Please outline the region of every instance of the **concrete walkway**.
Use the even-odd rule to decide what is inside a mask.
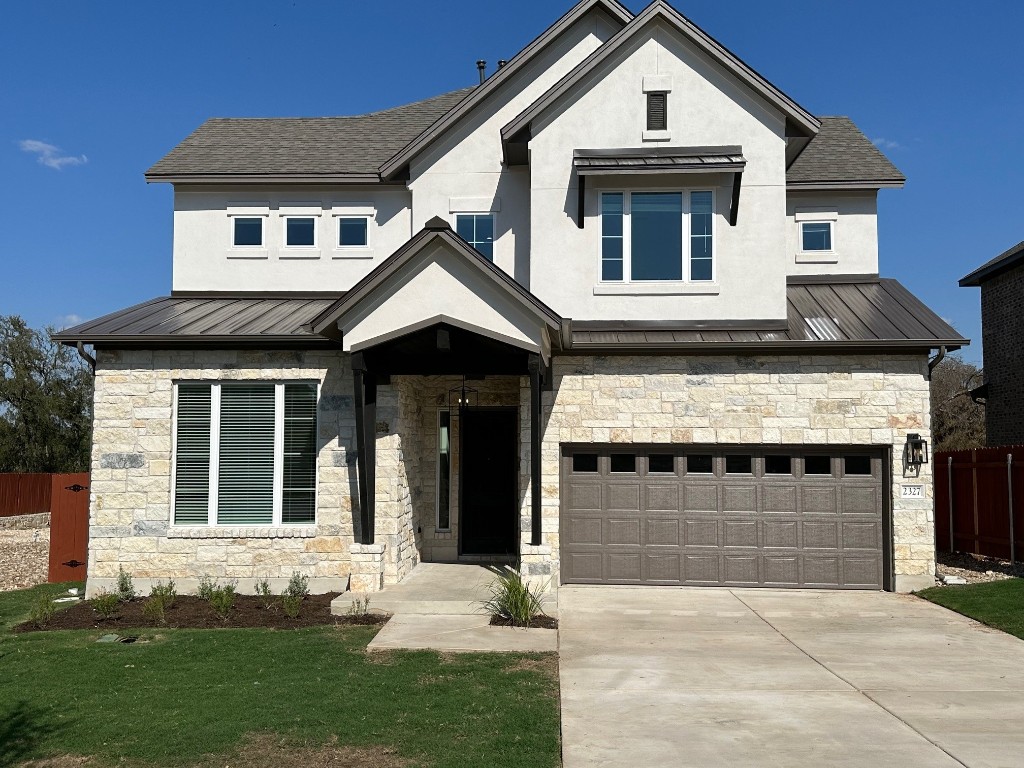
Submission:
[[[547,629],[521,629],[489,626],[489,616],[482,612],[481,602],[489,596],[488,585],[495,579],[495,573],[486,567],[472,564],[419,563],[401,583],[387,586],[380,592],[370,594],[370,609],[394,614],[368,646],[369,650],[396,649],[429,649],[450,651],[545,652],[557,650],[557,631]],[[332,602],[332,613],[343,614],[358,596],[345,592]],[[557,604],[553,594],[544,601],[545,611],[550,615],[557,615]]]
[[[559,590],[563,755],[565,768],[592,766],[894,766],[901,768],[960,766],[1014,766],[1024,764],[1024,642],[911,596],[880,593],[606,587],[563,587]]]

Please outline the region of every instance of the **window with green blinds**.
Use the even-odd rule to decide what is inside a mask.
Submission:
[[[315,522],[317,438],[317,387],[315,383],[228,382],[220,383],[182,383],[178,385],[175,441],[174,524],[179,525],[265,526],[311,524]]]

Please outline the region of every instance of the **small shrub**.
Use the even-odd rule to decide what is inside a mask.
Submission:
[[[176,590],[176,585],[173,579],[170,579],[166,585],[162,581],[158,581],[151,589],[150,596],[151,599],[157,599],[161,600],[164,607],[169,608],[173,606],[177,595]]]
[[[131,574],[123,569],[119,564],[119,571],[117,581],[116,593],[120,602],[129,602],[137,596],[134,586]]]
[[[43,594],[38,596],[37,600],[30,613],[30,618],[34,625],[41,628],[50,622],[56,610],[55,606],[50,595]]]
[[[514,626],[528,626],[533,617],[544,613],[541,604],[542,589],[533,589],[523,580],[522,574],[517,570],[507,566],[489,586],[491,597],[483,603],[483,610],[493,616],[497,616],[509,622]]]
[[[293,571],[284,594],[302,599],[309,595],[309,586],[308,588],[309,576]]]
[[[210,595],[209,601],[215,612],[221,619],[226,620],[232,610],[236,594],[236,586],[233,582],[213,589]]]
[[[93,598],[91,602],[94,609],[103,619],[109,619],[116,615],[119,609],[120,601],[118,594],[105,591]]]
[[[160,596],[154,596],[147,600],[142,607],[143,615],[152,621],[162,624],[166,623],[165,610],[165,604],[164,599]]]
[[[303,599],[302,597],[288,594],[286,590],[281,599],[283,609],[286,615],[290,618],[297,618],[300,612]]]
[[[211,601],[213,596],[214,591],[218,589],[219,585],[218,581],[214,580],[207,576],[200,577],[200,579],[196,594],[200,598],[207,601]]]
[[[348,610],[348,615],[353,616],[363,616],[368,613],[370,602],[369,595],[361,599],[358,598],[352,602]]]
[[[267,578],[256,579],[254,592],[259,598],[262,605],[265,610],[270,610],[276,601]]]

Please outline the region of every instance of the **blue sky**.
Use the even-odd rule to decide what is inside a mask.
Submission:
[[[86,319],[162,294],[170,289],[172,196],[168,185],[146,185],[142,173],[207,117],[357,114],[437,94],[476,82],[475,59],[510,58],[570,6],[570,0],[403,2],[221,2],[127,3],[41,0],[5,6],[0,41],[0,219],[3,233],[0,314],[19,314],[35,326]],[[975,342],[965,357],[981,359],[978,290],[957,288],[957,278],[1024,238],[1021,133],[1024,115],[1024,83],[1018,45],[1024,5],[1014,2],[841,2],[723,3],[718,0],[678,0],[675,6],[813,113],[850,115],[910,179],[905,189],[880,192],[881,274],[897,278]]]

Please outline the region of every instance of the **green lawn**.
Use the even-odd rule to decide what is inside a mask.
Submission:
[[[1015,636],[1024,640],[1024,580],[1016,578],[993,582],[957,586],[935,587],[915,593],[923,598]]]
[[[95,642],[100,632],[74,631],[13,634],[9,627],[26,617],[41,592],[62,591],[67,585],[0,594],[0,766],[15,765],[28,759],[66,754],[96,756],[90,765],[190,765],[210,752],[230,756],[254,735],[277,734],[296,747],[321,745],[336,737],[338,744],[372,748],[387,747],[416,766],[554,766],[559,764],[559,719],[557,683],[552,656],[533,654],[440,654],[432,652],[367,653],[365,647],[376,631],[375,627],[319,628],[303,630],[143,630],[152,642],[127,645]]]

